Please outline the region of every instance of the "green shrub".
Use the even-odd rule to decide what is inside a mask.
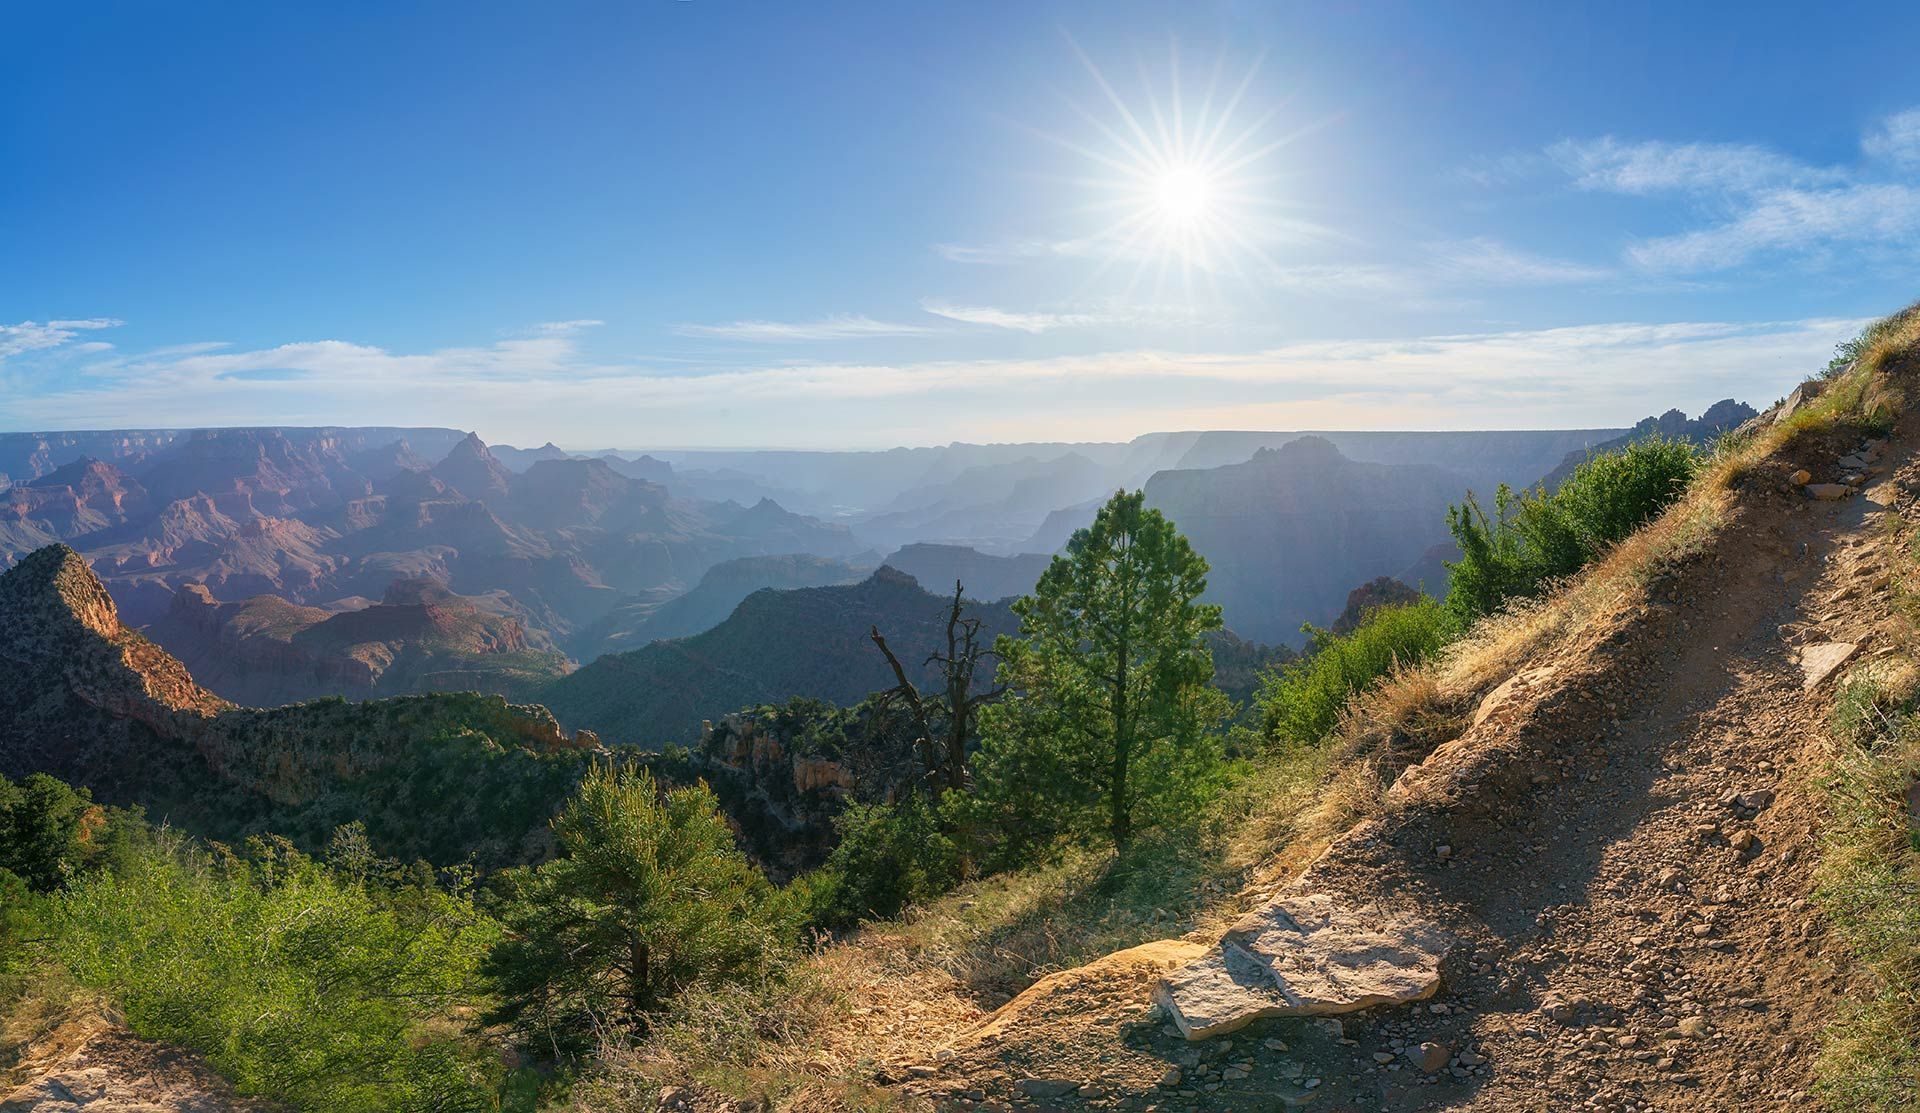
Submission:
[[[102,811],[94,807],[87,789],[76,790],[45,773],[34,773],[15,783],[0,775],[0,871],[8,871],[33,891],[48,892],[79,871],[87,855],[86,843],[93,828],[100,826]]]
[[[1496,493],[1495,514],[1490,520],[1471,493],[1464,504],[1449,508],[1449,528],[1462,552],[1462,560],[1451,564],[1447,604],[1464,623],[1501,609],[1511,599],[1541,595],[1557,580],[1573,574],[1645,525],[1680,497],[1701,462],[1702,452],[1690,443],[1656,436],[1637,441],[1619,451],[1595,455],[1580,465],[1556,492],[1540,488],[1517,494],[1503,484]]]
[[[1449,609],[1428,597],[1415,603],[1380,607],[1348,635],[1339,636],[1315,630],[1312,654],[1265,677],[1255,699],[1268,738],[1299,744],[1316,744],[1332,730],[1349,699],[1395,669],[1417,664],[1447,645],[1460,631],[1459,619]]]
[[[165,833],[148,849],[120,865],[78,878],[53,898],[48,914],[54,954],[79,982],[111,995],[136,1034],[196,1049],[242,1090],[268,1096],[312,1112],[355,1113],[405,1109],[453,1111],[493,1109],[497,1080],[487,1058],[466,1042],[431,1025],[472,999],[480,958],[499,933],[462,892],[417,887],[388,891],[343,880],[278,840],[252,840],[243,856],[205,850]]]
[[[793,930],[788,907],[736,846],[733,835],[705,783],[662,792],[645,769],[596,767],[552,824],[564,856],[532,870],[513,870],[504,875],[506,934],[484,966],[501,998],[490,1019],[511,1023],[540,1047],[580,1052],[614,1031],[643,1028],[679,994],[696,985],[764,979],[785,958]]]
[[[853,805],[835,821],[839,842],[826,863],[805,880],[808,919],[818,927],[834,929],[850,926],[863,919],[892,918],[907,906],[947,892],[960,880],[959,854],[954,842],[941,829],[934,807],[918,794],[897,805]]]

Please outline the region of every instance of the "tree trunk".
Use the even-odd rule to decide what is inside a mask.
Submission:
[[[630,933],[629,949],[630,953],[629,986],[629,996],[632,1010],[636,1016],[645,1014],[652,1006],[650,984],[650,947],[638,932]]]
[[[1128,705],[1128,640],[1123,636],[1119,644],[1118,664],[1113,702],[1114,716],[1113,756],[1110,777],[1110,832],[1117,848],[1124,849],[1130,836],[1131,812],[1128,796],[1129,767],[1132,743],[1131,709]]]

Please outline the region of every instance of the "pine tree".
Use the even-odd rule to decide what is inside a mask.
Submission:
[[[1221,627],[1219,607],[1197,602],[1206,585],[1207,564],[1164,516],[1145,507],[1142,492],[1118,492],[1050,565],[1031,595],[1014,603],[1022,635],[1001,639],[998,683],[1018,695],[984,711],[980,806],[998,814],[996,826],[1015,842],[1101,830],[1120,848],[1140,829],[1194,804],[1212,788],[1221,761],[1216,729],[1226,713],[1226,700],[1211,684],[1213,660],[1202,636]]]

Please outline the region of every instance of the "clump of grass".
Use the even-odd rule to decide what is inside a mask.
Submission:
[[[1268,736],[1284,742],[1310,746],[1325,738],[1351,700],[1382,677],[1431,657],[1457,636],[1460,622],[1452,611],[1432,599],[1424,598],[1411,604],[1379,607],[1349,634],[1341,636],[1315,631],[1316,652],[1264,678],[1256,698]]]
[[[1816,1071],[1821,1093],[1831,1107],[1850,1110],[1910,1109],[1920,1107],[1920,901],[1920,842],[1907,800],[1920,782],[1920,726],[1910,717],[1917,673],[1911,662],[1893,666],[1869,666],[1853,673],[1837,692],[1831,726],[1842,748],[1822,782],[1828,807],[1816,894],[1841,940],[1870,979],[1872,990],[1849,999],[1826,1033]]]

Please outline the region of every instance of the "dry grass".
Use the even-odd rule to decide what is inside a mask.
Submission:
[[[1905,405],[1899,379],[1920,371],[1920,308],[1895,316],[1846,373],[1834,378],[1811,404],[1757,433],[1723,440],[1679,501],[1608,554],[1542,598],[1515,602],[1507,611],[1480,620],[1468,633],[1426,664],[1388,677],[1354,700],[1333,736],[1339,757],[1310,827],[1335,832],[1385,808],[1386,786],[1407,763],[1458,732],[1478,698],[1576,630],[1597,627],[1644,604],[1648,585],[1663,571],[1712,547],[1732,514],[1741,481],[1792,448],[1798,440],[1844,427],[1883,432]]]

